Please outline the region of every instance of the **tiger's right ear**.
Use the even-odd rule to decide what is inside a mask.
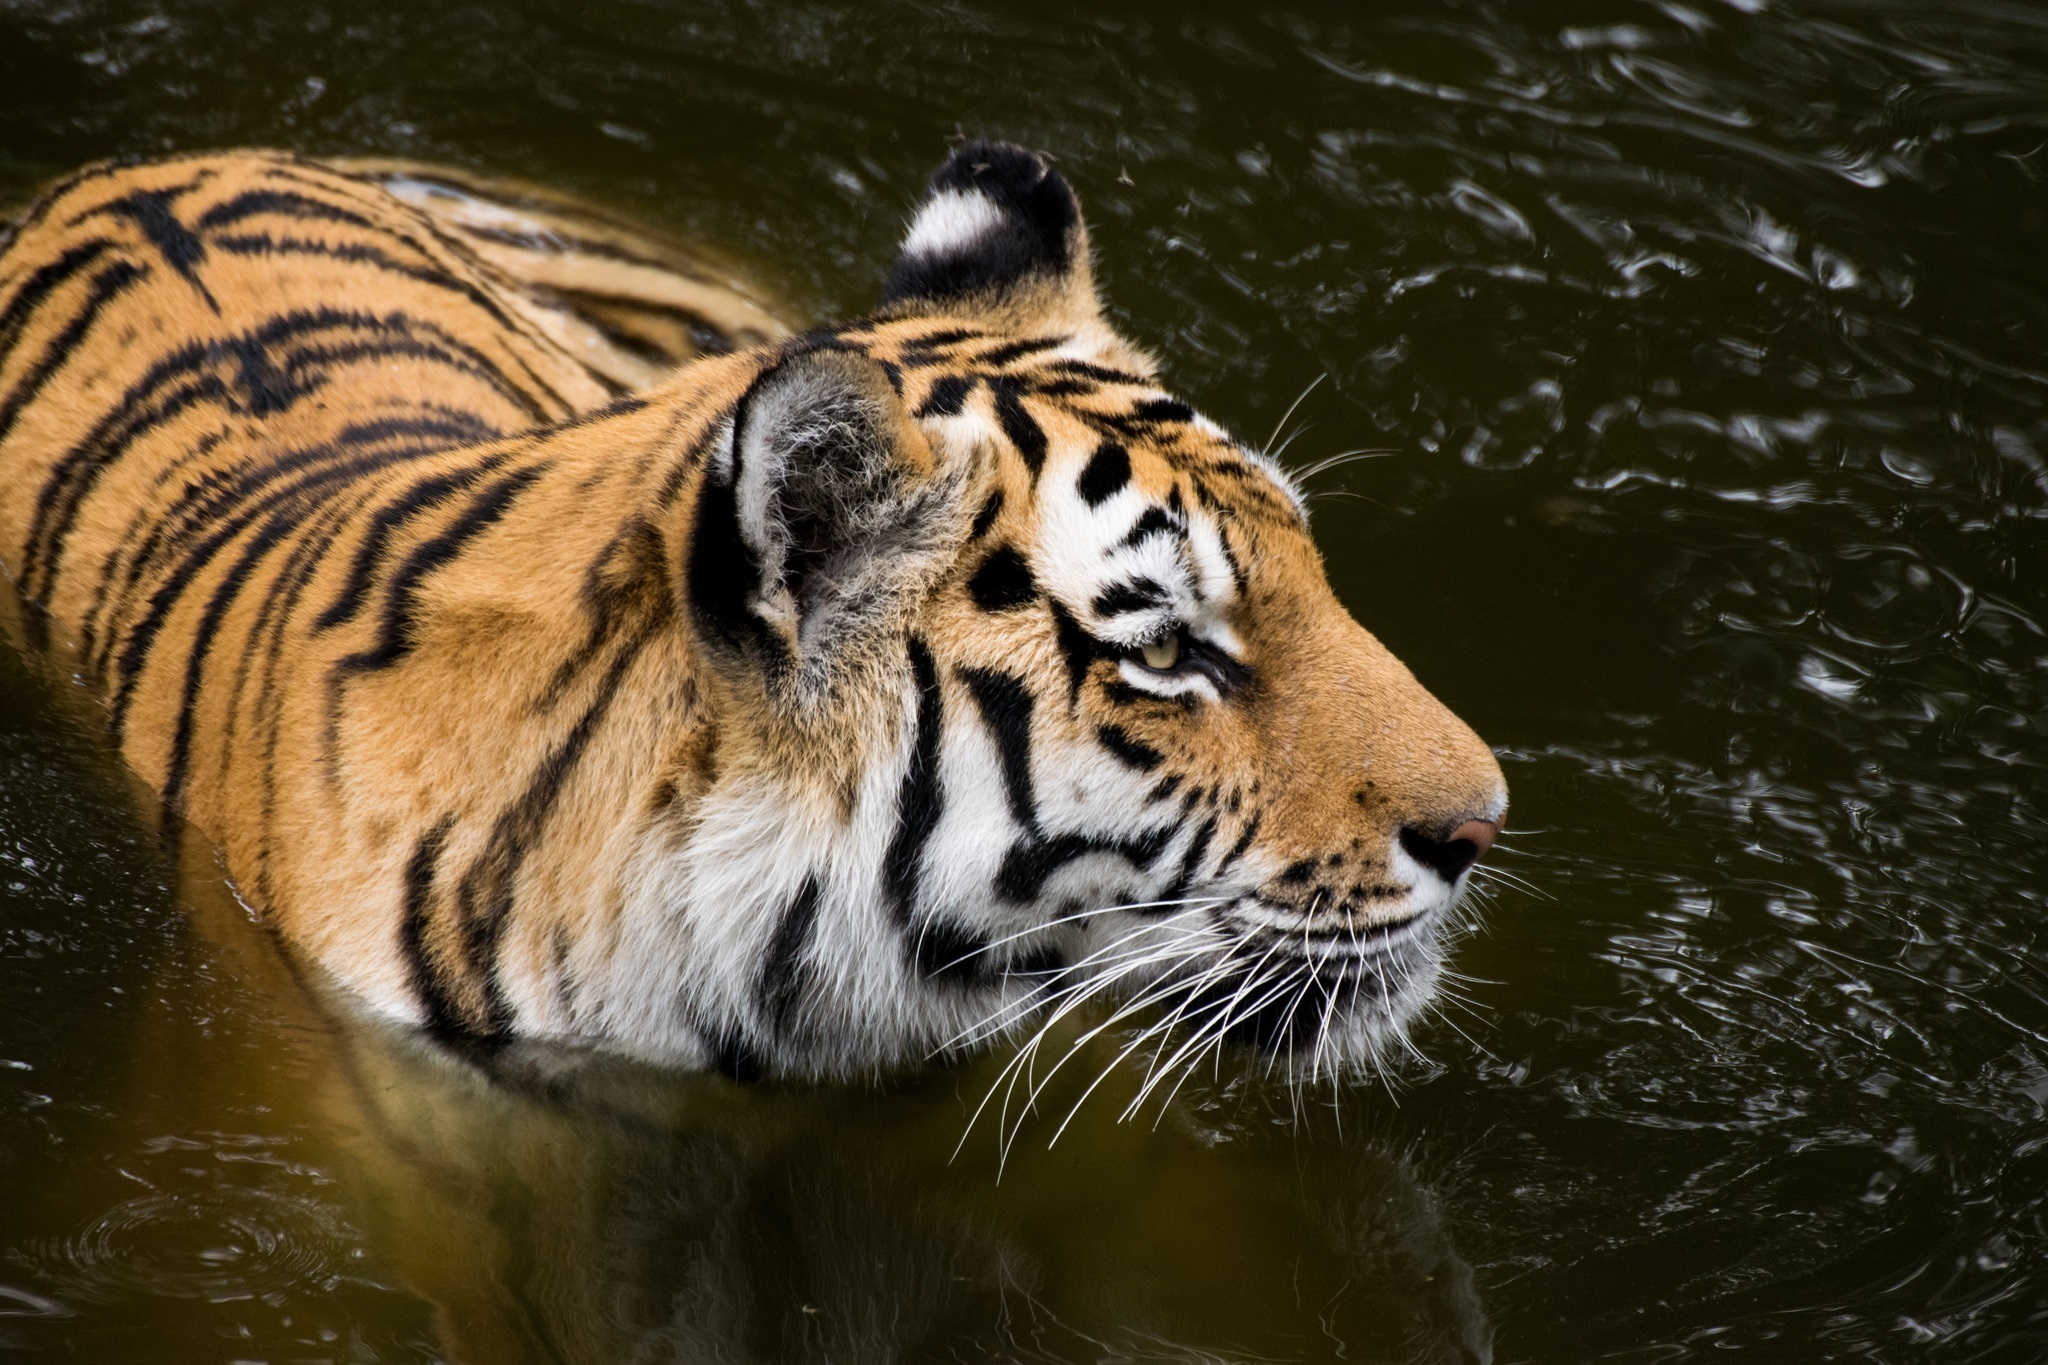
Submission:
[[[972,140],[960,146],[936,172],[900,250],[882,302],[885,314],[1002,311],[1016,324],[1072,331],[1101,320],[1090,264],[1088,236],[1079,205],[1067,183],[1043,155],[1012,144]]]

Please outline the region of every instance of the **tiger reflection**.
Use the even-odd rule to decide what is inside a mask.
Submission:
[[[1451,1243],[1438,1202],[1406,1158],[1358,1140],[1278,1131],[1256,1098],[1181,1097],[1121,1125],[1115,1118],[1144,1077],[1113,1073],[1049,1150],[1046,1141],[1113,1051],[1084,1050],[1016,1134],[999,1178],[995,1111],[960,1138],[1002,1058],[880,1091],[744,1084],[545,1048],[463,1055],[315,996],[229,896],[205,853],[183,890],[214,950],[286,1020],[275,1034],[308,1054],[274,1073],[302,1078],[268,1103],[278,1119],[332,1138],[329,1165],[378,1262],[432,1306],[440,1349],[461,1365],[609,1365],[613,1362],[792,1362],[1338,1359],[1459,1364],[1492,1360],[1491,1332],[1469,1268]],[[150,1068],[202,1065],[160,1057]]]

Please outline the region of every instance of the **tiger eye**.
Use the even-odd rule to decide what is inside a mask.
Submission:
[[[1171,670],[1177,663],[1181,652],[1178,634],[1168,636],[1158,641],[1145,644],[1142,648],[1143,660],[1150,669],[1163,672]]]

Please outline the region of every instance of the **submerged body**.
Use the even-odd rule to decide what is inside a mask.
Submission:
[[[32,210],[0,252],[0,562],[101,689],[127,762],[219,845],[239,894],[299,952],[379,1012],[458,1037],[582,1040],[677,1064],[815,1076],[872,1071],[1000,1032],[1103,989],[1152,1002],[1192,1043],[1240,1037],[1329,1066],[1363,1061],[1428,998],[1451,905],[1505,812],[1492,754],[1336,603],[1286,476],[1158,386],[1152,362],[1101,319],[1079,210],[1060,176],[1020,149],[969,143],[939,171],[874,316],[792,339],[744,301],[613,249],[618,272],[566,295],[378,174],[254,152],[83,171]],[[663,309],[697,319],[660,346],[619,329]]]

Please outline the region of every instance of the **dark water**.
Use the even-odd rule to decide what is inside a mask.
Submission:
[[[1113,1077],[1047,1151],[1086,1074],[1056,1082],[997,1182],[990,1125],[948,1160],[999,1059],[874,1092],[783,1091],[532,1064],[504,1080],[326,1020],[203,874],[185,891],[75,692],[0,649],[0,1352],[75,1361],[1502,1360],[2040,1361],[2048,1350],[2048,649],[2048,7],[1991,0],[1894,5],[1756,0],[1143,6],[545,4],[0,3],[0,190],[15,192],[95,156],[243,143],[428,157],[558,184],[728,249],[805,314],[851,314],[873,300],[907,207],[955,125],[1051,148],[1089,207],[1108,296],[1191,399],[1256,441],[1304,390],[1288,460],[1387,450],[1315,477],[1319,536],[1350,606],[1503,753],[1517,827],[1458,965],[1470,976],[1388,1086],[1302,1098],[1223,1073],[1118,1126],[1141,1075]]]

